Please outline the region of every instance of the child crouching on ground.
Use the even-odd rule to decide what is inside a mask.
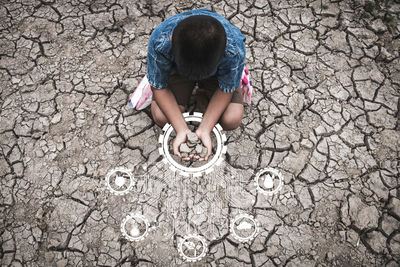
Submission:
[[[196,83],[199,87],[199,93],[196,101],[199,107],[205,99],[209,102],[204,112],[203,119],[195,132],[208,151],[206,156],[199,160],[208,160],[212,150],[211,131],[218,121],[225,130],[232,130],[238,127],[241,123],[244,111],[242,95],[239,87],[244,66],[245,58],[245,38],[239,29],[230,24],[225,18],[209,10],[201,9],[186,12],[170,17],[155,28],[151,35],[148,47],[147,66],[147,76],[153,92],[153,100],[151,104],[151,111],[155,122],[161,127],[168,122],[172,125],[176,133],[176,137],[173,143],[174,154],[180,157],[179,146],[186,141],[187,133],[191,132],[182,115],[191,96]],[[190,155],[188,160],[195,155]],[[206,99],[208,95],[211,99]]]

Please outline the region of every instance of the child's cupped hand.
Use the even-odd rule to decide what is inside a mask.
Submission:
[[[180,153],[179,148],[182,143],[186,142],[187,138],[187,133],[191,132],[188,128],[187,130],[179,132],[177,132],[176,137],[173,142],[173,153],[183,159],[187,161],[191,159],[190,156],[186,158],[182,158],[182,156]]]
[[[197,133],[196,134],[203,144],[207,149],[207,155],[203,158],[199,158],[199,161],[208,160],[208,159],[211,154],[212,150],[212,146],[211,133],[207,131],[203,131],[199,129],[197,129],[195,133]]]

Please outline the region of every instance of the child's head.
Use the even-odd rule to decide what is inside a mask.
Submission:
[[[219,61],[224,54],[226,43],[226,34],[224,28],[218,20],[210,16],[202,15],[195,15],[187,18],[178,23],[173,32],[172,39],[172,50],[177,68],[179,74],[190,80],[201,80],[210,76],[215,70]]]

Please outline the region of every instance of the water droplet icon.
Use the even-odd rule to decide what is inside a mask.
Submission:
[[[115,183],[116,185],[120,187],[124,185],[125,183],[125,178],[122,176],[116,176]]]
[[[139,227],[133,226],[130,232],[130,235],[133,236],[139,236],[140,234],[140,232],[138,228]]]
[[[265,176],[264,183],[264,187],[268,189],[269,189],[273,188],[274,184],[273,179],[270,174],[268,174]]]

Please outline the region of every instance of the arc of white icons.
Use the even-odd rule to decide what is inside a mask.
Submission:
[[[139,242],[145,239],[151,229],[148,219],[144,215],[135,213],[130,213],[122,220],[120,228],[123,236],[128,240],[132,242]],[[255,238],[259,232],[259,223],[252,215],[241,213],[234,217],[230,224],[229,229],[233,237],[238,241],[244,243],[249,242]],[[206,239],[200,235],[196,234],[190,234],[183,237],[178,244],[178,252],[183,259],[188,262],[193,262],[201,260],[207,254],[208,248]],[[128,168],[118,167],[110,171],[105,178],[106,186],[112,194],[119,195],[127,194],[132,189],[136,182],[132,173]],[[254,182],[258,191],[266,195],[270,195],[277,194],[282,188],[284,183],[282,174],[278,170],[271,168],[264,168],[256,174]],[[183,168],[178,170],[184,173],[194,176],[205,173],[210,166],[194,172],[186,172]],[[226,147],[220,143],[219,152],[221,157],[226,151]],[[220,140],[226,142],[226,137],[220,137]],[[238,232],[242,231],[246,231],[246,236]],[[160,139],[168,139],[169,134]],[[219,158],[216,158],[213,163],[215,165]],[[195,119],[201,115],[196,114]],[[259,178],[265,176],[262,180]]]

